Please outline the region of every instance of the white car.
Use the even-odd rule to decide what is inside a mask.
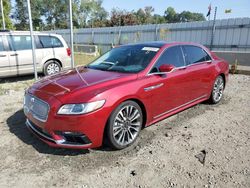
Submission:
[[[33,68],[31,40],[29,31],[0,31],[0,77],[16,76],[25,74],[29,74],[34,72]],[[71,51],[67,44],[61,35],[53,34],[47,34],[38,32],[34,32],[35,50],[37,69],[38,73],[43,73],[46,75],[50,75],[58,72],[63,69],[70,68]]]

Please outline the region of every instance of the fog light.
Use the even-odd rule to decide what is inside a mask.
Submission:
[[[87,136],[80,132],[63,131],[55,131],[55,134],[58,136],[62,137],[65,141],[64,145],[65,144],[78,145],[90,144],[91,142]]]

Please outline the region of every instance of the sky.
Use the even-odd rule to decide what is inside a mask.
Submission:
[[[217,7],[217,19],[221,19],[241,17],[250,17],[250,0],[185,0],[187,1],[181,0],[103,0],[103,6],[106,10],[110,12],[114,8],[124,9],[130,11],[137,10],[146,6],[152,6],[155,10],[155,14],[163,15],[165,10],[170,6],[174,8],[177,12],[181,12],[185,10],[188,11],[202,13],[206,15],[208,11],[208,7],[211,2],[212,10],[213,12],[216,5]],[[228,14],[225,14],[225,9],[232,9],[232,13]]]

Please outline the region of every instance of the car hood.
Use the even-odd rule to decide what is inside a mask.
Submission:
[[[76,68],[61,72],[61,73],[54,75],[45,77],[37,82],[30,88],[32,94],[35,91],[39,91],[47,93],[47,94],[55,96],[64,94],[81,88],[88,87],[110,81],[129,76],[131,74],[115,72],[111,72],[92,69],[90,69],[82,67],[76,67]]]

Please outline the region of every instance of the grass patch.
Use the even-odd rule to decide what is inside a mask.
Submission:
[[[12,78],[12,80],[10,81],[6,80],[4,83],[0,83],[0,95],[5,95],[9,93],[9,91],[20,91],[25,89],[32,85],[34,83],[34,79],[32,78],[33,79],[23,80],[18,80],[19,77],[15,77],[17,78]]]
[[[22,76],[10,78],[3,79],[1,80],[0,78],[0,95],[5,95],[9,93],[9,91],[13,90],[14,91],[20,91],[25,89],[32,85],[35,81],[32,74],[28,76]],[[85,65],[91,62],[97,58],[99,56],[94,56],[83,54],[76,54],[74,55],[75,59],[75,66]]]
[[[1,86],[0,87],[0,95],[5,95],[8,91],[9,90],[5,89]]]
[[[84,65],[85,65],[91,62],[97,58],[98,56],[89,55],[83,54],[74,54],[75,62],[75,66]]]

